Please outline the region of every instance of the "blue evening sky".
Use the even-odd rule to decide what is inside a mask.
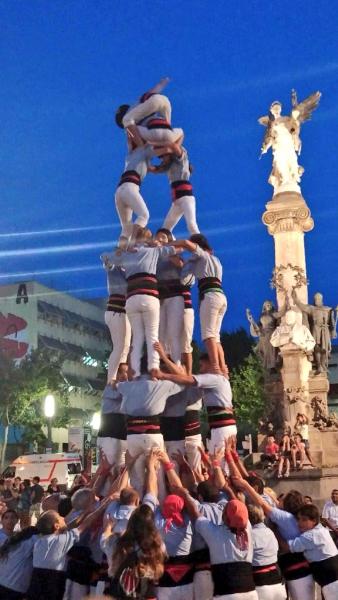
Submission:
[[[124,134],[114,125],[114,110],[119,104],[132,101],[164,75],[173,78],[167,92],[173,104],[173,124],[185,128],[185,143],[195,168],[193,176],[200,228],[209,238],[224,266],[224,286],[230,306],[223,325],[228,331],[245,323],[246,305],[257,315],[264,299],[275,297],[269,286],[273,261],[273,241],[261,222],[261,215],[273,192],[267,181],[271,166],[271,154],[258,161],[263,129],[256,121],[276,98],[282,101],[289,112],[291,87],[296,87],[300,100],[319,88],[323,95],[319,109],[302,130],[303,150],[300,162],[306,168],[301,188],[315,219],[315,229],[306,236],[308,274],[311,294],[319,289],[330,306],[338,303],[337,237],[338,149],[338,8],[336,2],[231,0],[224,1],[158,0],[1,0],[0,5],[1,89],[0,93],[1,147],[0,174],[1,219],[0,230],[0,284],[34,278],[45,284],[83,297],[105,296],[105,276],[98,255],[111,248],[119,230],[112,196],[124,163],[125,147]],[[142,187],[154,228],[159,226],[171,203],[166,176],[149,176]],[[183,220],[175,233],[186,233]]]

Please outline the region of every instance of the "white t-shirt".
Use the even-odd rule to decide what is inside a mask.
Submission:
[[[328,520],[332,523],[333,528],[338,528],[338,504],[334,504],[332,500],[328,500],[325,504],[323,508],[322,515],[322,517]]]
[[[34,546],[33,559],[33,567],[36,568],[49,569],[59,571],[65,571],[67,558],[67,553],[74,544],[79,541],[80,534],[79,530],[76,528],[62,533],[55,533],[43,536],[39,536]]]

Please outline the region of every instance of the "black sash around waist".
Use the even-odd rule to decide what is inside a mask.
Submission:
[[[181,283],[179,279],[174,279],[170,280],[163,280],[158,283],[159,289],[159,295],[161,300],[178,296],[183,296],[184,287]]]
[[[169,417],[161,416],[160,420],[160,424],[161,432],[165,441],[180,441],[185,439],[185,416],[179,417]]]
[[[335,581],[338,581],[338,555],[321,561],[310,563],[310,570],[316,583],[323,587]]]
[[[106,311],[116,312],[121,313],[126,313],[125,309],[126,299],[125,295],[119,294],[110,294],[110,295],[107,301]]]
[[[164,566],[164,572],[159,581],[159,587],[175,587],[189,584],[193,582],[194,567],[193,558],[193,554],[182,556],[169,557]]]
[[[204,278],[203,278],[198,281],[199,295],[199,300],[201,301],[203,300],[206,293],[211,292],[223,293],[221,281],[218,278],[214,277],[206,277]]]
[[[30,584],[27,594],[27,598],[32,599],[40,599],[45,598],[49,600],[60,600],[63,596],[65,588],[66,578],[66,572],[49,569],[39,568],[34,567]]]
[[[132,183],[140,187],[141,183],[141,178],[138,172],[134,170],[126,170],[121,176],[119,183],[118,182],[118,187],[125,183]]]
[[[236,420],[233,412],[230,412],[225,408],[214,406],[215,407],[209,406],[207,409],[208,418],[208,422],[210,429],[215,429],[232,425],[236,425]]]
[[[214,596],[249,592],[255,590],[255,584],[254,582],[251,563],[245,562],[234,562],[230,563],[211,564],[211,568],[214,585]]]
[[[187,437],[197,435],[201,433],[200,412],[197,410],[187,410],[185,414],[185,437]]]
[[[209,548],[207,546],[206,548],[202,548],[198,550],[196,550],[192,553],[194,565],[195,572],[208,570],[210,571],[211,569],[210,558]]]
[[[98,433],[98,437],[107,437],[122,440],[126,440],[127,431],[126,424],[126,419],[125,415],[117,413],[113,413],[101,414],[101,420],[100,429]]]
[[[160,428],[160,415],[150,416],[131,416],[127,415],[127,435],[144,434],[157,434],[161,433]]]
[[[253,566],[253,573],[254,581],[256,586],[273,585],[280,583],[282,581],[279,567],[277,563],[272,563],[274,564],[267,565]]]
[[[189,181],[185,180],[179,180],[171,183],[171,190],[172,198],[173,202],[181,198],[182,197],[189,196],[193,196],[193,189],[192,185]]]
[[[127,278],[127,298],[140,294],[145,295],[149,295],[153,297],[158,298],[159,296],[157,276],[152,274],[146,273],[137,273]]]
[[[281,569],[283,575],[286,581],[297,580],[306,577],[311,574],[310,566],[308,562],[305,558],[303,553],[293,553],[289,553],[281,554],[278,559],[278,563]]]

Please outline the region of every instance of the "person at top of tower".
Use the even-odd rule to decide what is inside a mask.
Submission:
[[[138,144],[143,141],[162,146],[168,143],[173,143],[179,139],[183,134],[182,128],[171,128],[171,105],[169,99],[160,93],[170,80],[164,77],[159,83],[141,96],[138,103],[132,107],[128,105],[121,105],[118,109],[115,116],[116,123],[119,127],[127,129],[135,143]]]

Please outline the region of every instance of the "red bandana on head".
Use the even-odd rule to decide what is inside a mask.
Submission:
[[[165,528],[165,532],[168,531],[172,523],[178,526],[183,526],[184,520],[182,515],[182,511],[184,507],[184,503],[183,499],[179,496],[172,494],[167,496],[163,503],[161,511],[163,515],[166,520]]]
[[[227,520],[228,528],[236,530],[236,538],[238,546],[240,550],[246,550],[248,546],[248,538],[246,528],[248,521],[248,512],[247,508],[244,503],[236,499],[235,499],[228,502],[225,508],[225,512]]]

